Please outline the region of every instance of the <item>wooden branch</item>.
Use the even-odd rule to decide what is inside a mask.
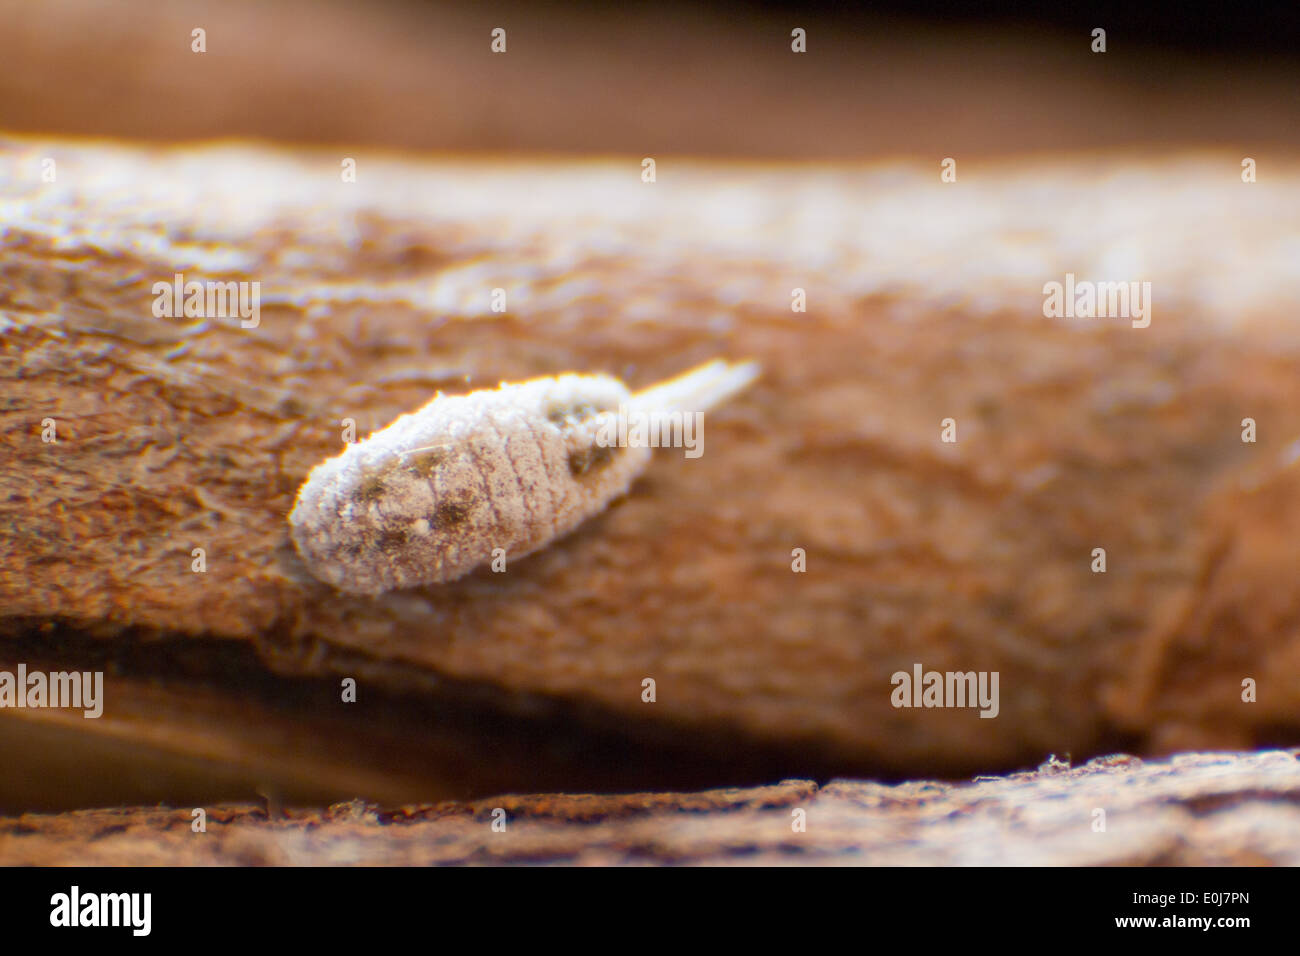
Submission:
[[[237,686],[220,663],[233,646],[250,650],[282,680],[321,681],[319,708],[267,717],[275,728],[318,719],[286,773],[301,785],[323,776],[361,795],[449,794],[460,783],[446,766],[394,772],[391,758],[429,728],[372,717],[374,764],[352,736],[324,732],[350,715],[337,696],[343,676],[383,701],[473,698],[494,714],[561,708],[574,732],[804,757],[763,762],[816,774],[958,775],[1033,765],[1048,754],[1256,745],[1300,740],[1300,528],[1299,407],[1300,340],[1290,308],[1300,292],[1287,258],[1300,208],[1300,169],[1280,169],[1246,187],[1231,156],[1059,161],[963,170],[959,184],[942,184],[930,167],[743,167],[659,160],[657,183],[642,183],[639,158],[595,162],[433,162],[360,156],[356,183],[340,181],[340,155],[239,147],[146,150],[64,141],[0,143],[6,178],[0,288],[0,627],[9,660],[37,652],[53,665],[79,668],[89,638],[132,652],[121,678],[107,677],[108,712],[119,736],[180,753],[191,736],[159,729],[183,714],[192,685]],[[308,575],[289,542],[285,516],[309,468],[340,449],[345,418],[363,434],[443,391],[568,370],[610,371],[638,388],[714,356],[761,361],[758,386],[708,418],[702,459],[663,450],[621,503],[538,555],[449,584],[362,600],[337,594]],[[1042,284],[1066,276],[1152,282],[1153,321],[1044,318]],[[1000,673],[1000,713],[893,707],[891,674],[926,669]],[[185,279],[260,283],[259,319],[156,316],[154,283]],[[203,752],[228,763],[248,758],[254,721],[212,719]],[[136,681],[162,683],[172,703],[141,708]],[[516,768],[510,784],[540,790],[537,770]],[[260,713],[275,714],[275,681],[257,691]],[[1258,422],[1258,443],[1241,442],[1244,417]],[[808,312],[791,312],[792,289],[807,291]],[[956,421],[957,443],[939,441],[943,419]],[[1258,682],[1258,702],[1242,702],[1243,679]],[[1093,573],[1094,548],[1107,549],[1107,573]],[[806,549],[807,573],[792,572],[794,548]],[[56,182],[40,180],[45,157],[57,160]],[[657,701],[642,701],[642,679],[657,681]],[[491,311],[493,289],[506,290],[507,311]]]

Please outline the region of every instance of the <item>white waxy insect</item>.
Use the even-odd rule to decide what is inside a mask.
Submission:
[[[747,387],[759,374],[755,363],[732,364],[716,360],[634,394],[619,380],[606,375],[562,374],[457,396],[441,396],[314,468],[300,489],[289,520],[296,548],[313,576],[347,593],[375,595],[391,589],[451,581],[490,561],[499,547],[509,559],[527,555],[566,533],[624,493],[652,457],[649,443],[608,441],[622,415],[624,439],[628,417],[702,413]]]

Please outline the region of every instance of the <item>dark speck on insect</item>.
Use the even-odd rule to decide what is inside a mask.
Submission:
[[[449,453],[445,448],[433,448],[408,455],[406,459],[408,467],[424,477],[430,477],[436,471],[437,467],[447,460]]]
[[[568,457],[568,462],[571,473],[575,476],[581,476],[604,467],[613,460],[615,448],[607,446],[593,444],[590,448],[571,451]]]
[[[439,503],[435,509],[432,521],[433,526],[440,529],[452,528],[464,522],[469,515],[470,511],[469,503],[463,499],[449,499]]]
[[[380,500],[385,495],[385,487],[382,476],[378,474],[372,474],[365,477],[359,484],[357,494],[360,499],[369,503]]]

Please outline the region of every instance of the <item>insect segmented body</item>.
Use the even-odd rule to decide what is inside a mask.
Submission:
[[[294,542],[312,575],[346,593],[375,595],[391,589],[455,580],[503,552],[509,558],[524,556],[566,533],[624,493],[651,458],[652,448],[647,444],[609,442],[617,417],[628,414],[701,413],[746,387],[757,375],[757,365],[713,361],[634,395],[619,380],[606,375],[562,374],[457,396],[441,396],[314,468],[301,488],[289,519]]]

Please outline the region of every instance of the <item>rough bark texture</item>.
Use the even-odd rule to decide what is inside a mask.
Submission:
[[[81,668],[89,636],[111,649],[152,640],[159,669],[136,656],[107,682],[109,720],[132,711],[133,677],[172,686],[171,716],[187,708],[186,679],[221,683],[224,648],[248,647],[281,678],[320,681],[335,716],[390,755],[427,732],[417,723],[355,717],[337,702],[339,677],[358,677],[363,695],[415,701],[466,692],[502,713],[562,709],[586,732],[800,756],[775,763],[820,777],[851,773],[960,775],[1035,764],[1047,754],[1295,743],[1300,737],[1300,471],[1292,444],[1300,435],[1300,334],[1288,309],[1298,296],[1291,227],[1300,215],[1300,172],[1284,169],[1244,186],[1235,155],[964,166],[958,184],[942,184],[931,166],[745,167],[660,160],[656,184],[641,182],[639,161],[493,163],[361,158],[357,183],[340,182],[340,155],[229,147],[146,150],[64,142],[4,142],[0,282],[0,622],[12,661],[31,651],[60,667]],[[338,451],[345,417],[363,433],[445,391],[566,370],[610,371],[637,389],[714,356],[760,360],[763,380],[708,418],[702,459],[664,449],[622,502],[555,545],[498,573],[364,600],[339,594],[309,577],[289,542],[285,516],[309,467]],[[1000,672],[1000,715],[987,721],[970,709],[895,709],[890,676],[919,662],[928,669]],[[1043,318],[1043,282],[1065,276],[1153,282],[1153,321]],[[261,324],[245,330],[237,318],[156,318],[152,284],[184,277],[261,282]],[[354,792],[393,794],[394,771],[326,732],[309,734],[311,758],[356,772]],[[153,745],[166,718],[137,707],[116,733]],[[238,725],[206,731],[212,753],[242,756]],[[446,793],[445,767],[402,768],[432,795]],[[1242,418],[1258,421],[1259,443],[1241,442]],[[57,159],[57,182],[41,182],[41,158]],[[941,420],[956,419],[958,442],[940,442]],[[490,311],[492,289],[507,290],[508,312]],[[793,548],[807,549],[807,573],[791,572]],[[206,549],[207,573],[191,572],[192,548]],[[1258,703],[1242,702],[1242,679],[1258,681]],[[793,288],[807,290],[808,312],[791,312]],[[1096,547],[1107,549],[1108,572],[1091,572]],[[56,421],[58,443],[42,442],[42,420]],[[642,702],[645,677],[657,680],[657,702]],[[284,709],[283,724],[321,715]],[[68,723],[47,713],[9,719]]]
[[[1247,754],[1190,754],[1153,764],[1126,755],[1100,758],[1074,770],[1053,761],[1032,772],[953,785],[923,781],[894,786],[839,780],[820,787],[809,781],[789,781],[761,788],[601,796],[587,794],[506,796],[480,801],[384,809],[357,801],[318,811],[288,811],[268,820],[266,809],[236,805],[206,808],[206,832],[195,833],[193,809],[131,808],[0,818],[0,859],[19,864],[72,865],[620,864],[1125,865],[1300,865],[1300,752],[1269,751]],[[504,832],[491,829],[497,808],[506,811]],[[804,810],[805,831],[796,831],[797,810]]]

